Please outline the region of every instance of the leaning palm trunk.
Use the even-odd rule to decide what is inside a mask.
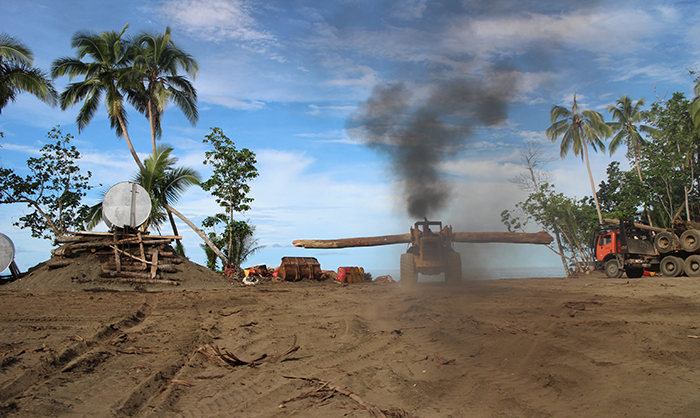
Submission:
[[[596,191],[589,160],[588,147],[584,141],[583,145],[586,163],[590,180],[593,195],[596,206],[597,213],[599,218],[599,223],[603,225],[603,219]]]
[[[188,219],[183,215],[169,205],[166,205],[167,210],[171,212],[182,220],[196,233],[202,238],[209,248],[222,260],[224,264],[228,264],[228,260],[226,256],[220,251],[208,237]]]
[[[135,161],[141,170],[144,170],[145,168],[134,148],[130,139],[126,125],[121,117],[118,116],[117,118],[120,125],[129,149]]]

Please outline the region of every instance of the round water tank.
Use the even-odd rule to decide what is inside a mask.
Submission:
[[[0,272],[6,270],[14,260],[15,250],[14,244],[6,234],[0,233]]]
[[[120,182],[111,187],[104,196],[102,206],[103,218],[113,225],[119,227],[129,227],[136,228],[142,225],[147,219],[151,210],[151,200],[147,191],[141,186],[132,182]]]

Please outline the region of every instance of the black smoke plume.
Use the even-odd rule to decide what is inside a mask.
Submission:
[[[404,197],[408,214],[415,219],[422,219],[435,214],[445,207],[452,193],[451,185],[440,170],[441,163],[455,157],[464,147],[478,125],[492,126],[503,122],[506,118],[509,101],[515,89],[518,74],[513,71],[496,71],[488,80],[480,81],[459,79],[432,84],[426,98],[416,99],[404,83],[376,86],[370,96],[346,122],[346,130],[351,138],[359,139],[368,146],[389,157],[393,173],[404,182]]]

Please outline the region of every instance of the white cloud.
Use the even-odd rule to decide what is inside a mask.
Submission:
[[[556,48],[561,45],[603,54],[614,53],[627,53],[651,48],[644,42],[654,37],[675,20],[675,15],[667,9],[665,13],[658,13],[654,10],[602,8],[595,8],[569,14],[556,14],[548,15],[533,13],[525,13],[509,16],[500,16],[475,19],[470,16],[465,16],[455,20],[445,44],[452,50],[472,53],[481,56],[494,56],[498,54],[520,54],[535,43],[550,48]],[[465,42],[475,39],[479,42]],[[612,40],[624,40],[624,42],[616,42]]]
[[[310,115],[317,115],[324,111],[336,111],[347,112],[355,110],[357,106],[351,105],[353,106],[320,106],[312,104],[308,106],[310,110],[305,112]]]
[[[275,40],[274,36],[263,30],[258,29],[258,24],[253,16],[254,8],[250,1],[239,0],[170,0],[163,3],[160,11],[166,19],[173,21],[175,25],[196,37],[211,41],[217,41],[232,40],[257,44],[270,42]]]
[[[399,0],[394,6],[391,15],[396,18],[403,20],[411,20],[420,19],[423,15],[427,7],[427,0]]]
[[[231,109],[246,110],[259,110],[265,107],[265,103],[261,101],[257,100],[240,100],[229,96],[225,96],[203,95],[201,98],[202,101],[213,104],[224,106]]]

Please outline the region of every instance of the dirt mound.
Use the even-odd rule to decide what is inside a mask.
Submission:
[[[164,278],[176,282],[177,285],[154,283],[140,283],[126,279],[101,277],[102,266],[114,258],[103,254],[94,254],[89,252],[75,255],[68,259],[72,263],[63,267],[51,268],[51,260],[34,266],[18,280],[6,284],[0,289],[13,290],[27,290],[31,291],[42,290],[143,290],[208,289],[232,287],[231,281],[222,275],[181,257],[182,262],[175,265],[175,273],[164,273]]]

